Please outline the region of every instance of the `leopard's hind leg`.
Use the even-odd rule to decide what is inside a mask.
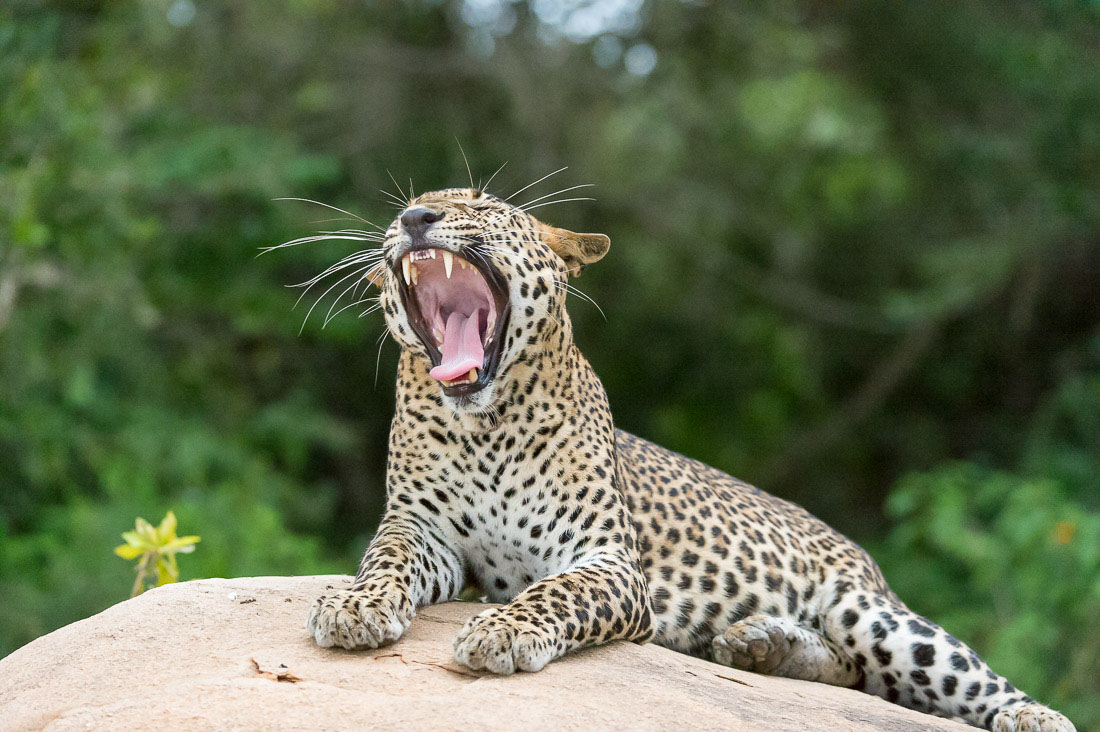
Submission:
[[[862,677],[862,672],[851,657],[837,644],[815,631],[800,626],[788,618],[764,615],[754,615],[735,623],[714,638],[712,644],[712,657],[715,662],[738,669],[797,679],[821,682],[846,687],[856,685]]]
[[[832,589],[824,614],[825,634],[849,653],[863,672],[864,690],[902,705],[950,718],[960,718],[972,725],[1000,732],[1073,732],[1074,726],[1066,717],[1033,700],[991,669],[974,651],[935,624],[911,611],[891,594],[868,588],[860,582],[841,579]]]

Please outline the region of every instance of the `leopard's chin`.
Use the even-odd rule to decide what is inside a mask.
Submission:
[[[444,393],[444,403],[463,429],[471,433],[482,434],[495,431],[503,425],[501,414],[497,407],[497,391],[495,383],[490,383],[475,393],[453,397]]]
[[[459,406],[479,408],[477,394],[491,384],[497,373],[510,312],[510,303],[506,281],[489,259],[472,246],[463,247],[460,253],[424,242],[412,244],[398,260],[395,277],[410,327],[423,344],[431,364],[430,375],[440,383],[444,395],[454,398]]]

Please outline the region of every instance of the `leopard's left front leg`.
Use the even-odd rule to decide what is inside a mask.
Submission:
[[[574,649],[618,639],[646,642],[652,638],[654,629],[646,582],[635,560],[626,549],[620,552],[601,552],[579,561],[563,573],[547,577],[529,587],[507,605],[485,611],[469,620],[453,642],[455,659],[473,669],[486,669],[497,674],[510,674],[517,670],[538,671],[551,661]]]

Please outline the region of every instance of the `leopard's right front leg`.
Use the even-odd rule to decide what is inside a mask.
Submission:
[[[447,545],[443,536],[432,522],[420,516],[391,506],[363,558],[353,584],[347,589],[331,591],[316,599],[305,626],[321,647],[341,646],[346,649],[375,648],[398,639],[409,625],[418,607],[452,600],[462,588],[463,568],[459,557]]]

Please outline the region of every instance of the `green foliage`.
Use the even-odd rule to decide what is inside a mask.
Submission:
[[[536,209],[552,223],[611,235],[612,253],[577,282],[608,315],[577,299],[572,306],[578,340],[606,383],[618,424],[797,501],[877,551],[903,599],[968,639],[1024,688],[1096,722],[1086,638],[1095,638],[1095,568],[1083,547],[1100,509],[1100,363],[1096,101],[1100,96],[1100,17],[1092,3],[652,3],[596,22],[586,3],[464,2],[264,5],[237,0],[193,4],[171,0],[51,3],[0,2],[0,598],[0,653],[120,600],[132,578],[110,549],[121,526],[171,507],[204,542],[182,567],[182,577],[346,571],[352,568],[381,510],[395,350],[376,346],[382,323],[350,309],[321,328],[336,289],[301,326],[316,289],[293,312],[298,283],[354,249],[351,241],[296,247],[256,258],[258,249],[337,225],[325,209],[272,200],[284,196],[318,199],[384,224],[395,212],[378,190],[412,178],[417,191],[465,181],[460,139],[477,179],[509,161],[491,187],[504,196],[564,164],[572,168],[523,196],[592,181],[598,202]],[[1058,526],[1073,524],[1067,544],[1049,543]],[[630,61],[653,51],[658,61],[649,72]]]
[[[151,572],[155,572],[157,586],[177,582],[179,578],[177,554],[194,552],[195,544],[200,541],[200,537],[195,535],[180,537],[176,534],[177,520],[173,512],[169,511],[156,528],[143,518],[137,517],[134,530],[122,533],[125,543],[114,548],[114,553],[120,557],[131,560],[137,559],[136,576],[130,596],[135,597],[144,591],[147,577]]]
[[[906,476],[891,495],[886,507],[898,524],[879,555],[891,586],[917,611],[932,618],[982,652],[991,666],[1030,694],[1064,711],[1081,728],[1090,729],[1100,724],[1100,681],[1095,672],[1100,666],[1100,576],[1100,517],[1067,497],[1067,491],[1054,479],[1021,477],[964,463],[947,465],[933,472]]]
[[[896,526],[874,552],[894,590],[916,611],[932,618],[982,652],[992,667],[1032,695],[1062,710],[1082,729],[1100,727],[1100,647],[1100,517],[1096,476],[1100,475],[1100,373],[1094,370],[1087,377],[1074,371],[1037,411],[1020,465],[1022,474],[999,471],[973,463],[948,463],[932,471],[904,476],[890,495],[885,507]],[[1086,363],[1100,356],[1099,338],[1079,357]]]

